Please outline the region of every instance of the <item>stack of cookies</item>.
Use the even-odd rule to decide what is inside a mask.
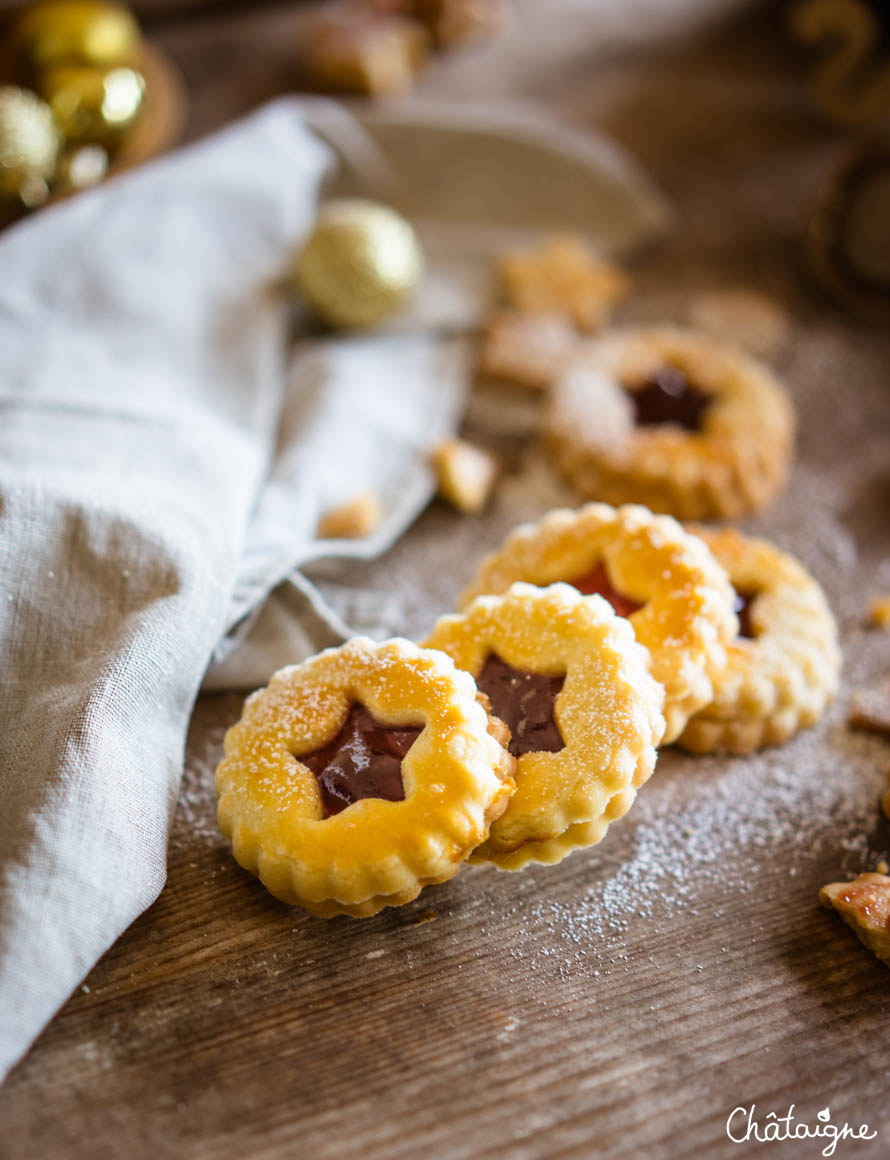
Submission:
[[[480,360],[481,374],[547,393],[547,436],[557,465],[591,502],[518,528],[480,564],[455,613],[441,618],[423,643],[358,638],[278,673],[246,702],[242,719],[229,731],[217,777],[220,827],[232,840],[236,858],[278,897],[321,915],[367,916],[415,898],[425,885],[446,881],[468,860],[517,871],[531,862],[557,863],[573,850],[599,842],[655,769],[657,747],[674,742],[693,752],[745,753],[781,742],[818,719],[837,689],[840,664],[836,625],[819,585],[801,564],[769,543],[728,528],[711,529],[679,523],[750,513],[776,494],[786,478],[794,431],[793,409],[782,385],[762,362],[710,334],[675,328],[604,330],[612,306],[626,289],[626,277],[571,238],[556,238],[535,251],[504,257],[499,272],[506,305],[487,328]],[[453,496],[461,494],[460,442],[436,458]],[[471,511],[485,501],[476,485]]]

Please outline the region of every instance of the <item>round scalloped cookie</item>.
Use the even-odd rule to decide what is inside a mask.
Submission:
[[[690,720],[678,743],[697,754],[724,751],[740,755],[781,742],[818,720],[837,691],[841,661],[836,625],[821,587],[797,560],[765,540],[746,537],[732,528],[696,529],[729,576],[739,595],[741,633],[729,646],[727,666],[715,680],[713,701]]]
[[[516,790],[503,815],[492,824],[488,840],[473,853],[471,861],[486,861],[508,870],[518,870],[531,861],[556,863],[574,849],[601,841],[611,821],[628,812],[638,789],[652,773],[664,725],[661,709],[663,691],[648,673],[646,652],[637,644],[630,626],[599,596],[583,596],[564,583],[542,588],[516,583],[503,596],[479,596],[462,612],[439,619],[426,645],[444,651],[476,679],[480,691],[489,697],[494,713],[511,727],[510,751],[516,759]]]
[[[726,575],[700,539],[689,534],[670,516],[657,516],[642,506],[629,505],[616,509],[604,504],[588,504],[576,510],[553,510],[537,524],[522,525],[509,535],[501,547],[482,561],[475,578],[461,598],[461,607],[482,593],[502,594],[516,580],[544,586],[561,580],[583,591],[604,594],[618,611],[627,614],[637,638],[649,651],[653,676],[665,687],[665,743],[677,738],[692,715],[712,700],[714,680],[726,663],[725,645],[734,638],[738,627],[733,610],[734,595]]]
[[[757,510],[774,498],[785,484],[794,439],[794,412],[786,390],[768,367],[738,350],[694,331],[666,327],[616,330],[584,345],[553,388],[547,422],[548,442],[560,469],[585,497],[613,503],[636,502],[683,519],[733,518]]]
[[[324,917],[340,914],[364,917],[414,899],[424,886],[449,880],[474,848],[486,839],[491,821],[502,813],[515,786],[512,778],[513,760],[497,738],[506,739],[502,725],[488,716],[471,678],[446,656],[398,638],[379,643],[360,637],[279,672],[246,702],[241,720],[225,735],[225,756],[216,773],[219,827],[232,841],[236,861],[259,877],[273,895]],[[397,779],[389,800],[376,794],[383,782],[371,783],[375,772],[361,756],[386,751],[378,764],[382,773]],[[338,745],[358,717],[371,732]],[[359,779],[348,792],[341,787],[345,761],[348,775]],[[358,774],[352,755],[359,745]]]

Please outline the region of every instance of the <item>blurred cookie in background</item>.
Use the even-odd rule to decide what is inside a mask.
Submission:
[[[408,93],[432,51],[447,52],[491,35],[501,26],[506,10],[505,0],[338,0],[325,4],[306,30],[299,52],[301,78],[312,87],[321,91],[383,97]]]

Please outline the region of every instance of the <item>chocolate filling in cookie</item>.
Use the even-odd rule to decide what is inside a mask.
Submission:
[[[700,431],[704,415],[713,401],[713,396],[696,388],[680,368],[666,364],[628,393],[633,404],[635,423],[639,426],[674,424],[692,432]]]
[[[300,762],[308,767],[316,777],[326,818],[337,814],[354,802],[366,798],[377,798],[392,801],[404,800],[405,794],[402,776],[402,761],[423,727],[409,725],[391,726],[379,723],[363,705],[355,703],[350,708],[343,726],[330,742],[310,753],[297,755]]]
[[[603,562],[598,562],[591,571],[567,582],[584,595],[598,594],[608,601],[617,615],[627,617],[637,611],[642,605],[632,600],[621,593],[613,586]]]
[[[750,615],[751,606],[760,593],[754,592],[737,592],[734,607],[739,623],[739,630],[738,634],[739,638],[753,639],[758,634],[751,624]]]
[[[563,687],[565,675],[552,676],[515,669],[493,653],[488,656],[477,679],[477,687],[490,698],[493,713],[507,724],[511,732],[509,751],[515,758],[530,752],[558,752],[565,748],[554,714],[555,701]]]

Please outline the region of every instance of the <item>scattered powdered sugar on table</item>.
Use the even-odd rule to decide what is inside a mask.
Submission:
[[[810,878],[827,856],[839,880],[875,866],[887,851],[869,837],[880,824],[879,798],[886,786],[886,752],[875,739],[848,733],[836,708],[830,726],[804,734],[782,749],[743,758],[692,758],[673,752],[664,753],[652,781],[641,790],[631,815],[608,834],[603,847],[575,857],[590,857],[600,879],[583,894],[569,899],[537,896],[513,909],[526,935],[515,955],[522,959],[544,952],[533,935],[541,929],[558,938],[562,951],[559,973],[569,972],[585,962],[603,969],[627,958],[624,933],[639,929],[643,919],[651,936],[666,930],[681,913],[723,918],[723,908],[714,906],[715,891],[737,908],[739,898],[762,891],[779,892],[788,888],[788,878]],[[768,867],[773,860],[785,869],[770,875]]]
[[[214,792],[214,779],[215,769],[222,757],[224,739],[227,726],[213,724],[201,732],[200,747],[194,745],[190,746],[177,806],[177,825],[173,837],[174,843],[180,834],[200,842],[210,841],[215,843],[220,840],[216,820],[216,800]]]
[[[828,747],[809,745],[809,760],[802,760],[798,745],[793,764],[753,757],[734,761],[718,779],[704,778],[700,792],[677,808],[672,793],[640,795],[637,806],[636,847],[632,857],[613,877],[587,895],[601,905],[604,924],[615,930],[624,927],[628,912],[652,914],[659,908],[668,915],[693,903],[700,886],[732,880],[734,890],[744,893],[752,888],[755,873],[778,845],[793,850],[792,873],[822,850],[826,843],[836,843],[844,853],[840,870],[861,870],[869,851],[867,832],[875,826],[877,801],[885,781],[878,768],[874,778],[838,779],[836,754]]]

